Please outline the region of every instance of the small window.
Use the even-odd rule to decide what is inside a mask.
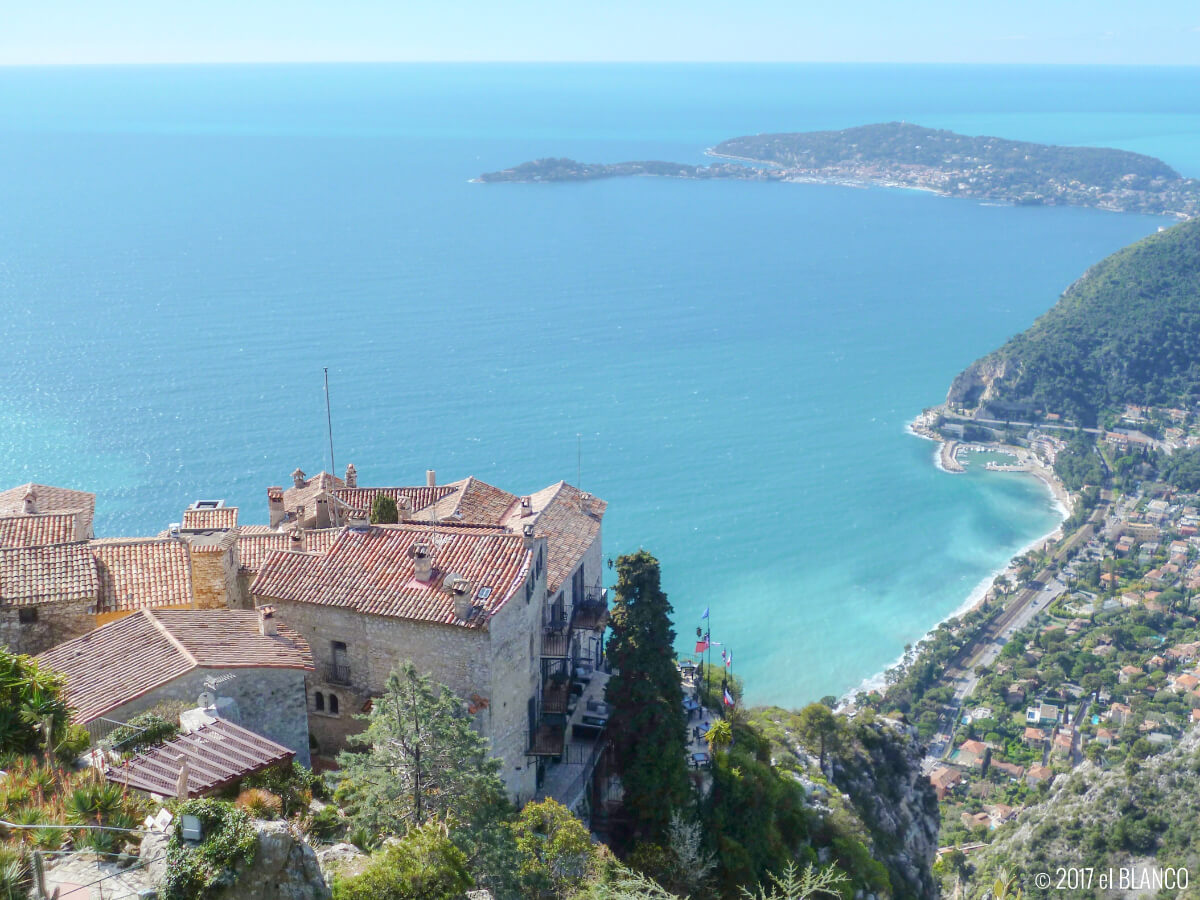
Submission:
[[[20,624],[32,624],[38,622],[38,609],[35,607],[25,607],[18,610],[18,620]]]
[[[329,713],[333,715],[339,715],[339,701],[337,696],[331,693],[328,698],[329,704]]]
[[[323,692],[317,691],[315,694],[315,709],[320,712],[324,711],[325,705]]]

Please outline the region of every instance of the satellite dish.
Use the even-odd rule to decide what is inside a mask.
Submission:
[[[214,693],[210,691],[203,691],[198,698],[197,703],[200,708],[206,709],[215,707],[216,701],[216,697]]]

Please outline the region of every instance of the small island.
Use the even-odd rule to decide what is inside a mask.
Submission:
[[[563,182],[643,175],[680,178],[832,183],[923,189],[942,195],[1021,205],[1064,205],[1190,218],[1200,213],[1200,180],[1185,178],[1162,161],[1145,155],[1108,148],[1056,146],[981,136],[970,136],[897,122],[833,131],[769,134],[731,138],[706,152],[725,161],[702,165],[655,161],[635,161],[610,164],[582,163],[562,158],[541,159],[477,177],[479,182]]]

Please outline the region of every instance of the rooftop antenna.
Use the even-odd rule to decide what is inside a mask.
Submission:
[[[334,458],[329,390],[328,367],[324,367],[324,386],[327,415],[327,424],[330,454],[330,473],[336,473],[336,466]]]
[[[581,472],[582,440],[581,433],[577,433],[577,478],[576,487],[581,489]]]

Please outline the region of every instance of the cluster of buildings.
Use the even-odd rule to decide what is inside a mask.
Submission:
[[[141,712],[170,704],[205,707],[210,714],[201,724],[227,720],[286,749],[307,766],[331,766],[399,661],[407,661],[460,696],[476,730],[488,740],[510,794],[521,801],[536,797],[545,785],[570,785],[569,806],[582,801],[596,754],[568,753],[577,736],[602,742],[604,717],[578,700],[606,678],[602,647],[607,615],[601,539],[605,502],[563,481],[522,497],[473,478],[439,485],[432,470],[419,486],[360,487],[352,464],[343,475],[293,473],[290,486],[267,488],[267,524],[244,524],[238,509],[218,500],[195,501],[164,531],[151,537],[96,539],[93,530],[95,495],[31,483],[0,493],[0,642],[66,675],[66,695],[75,717],[98,739]],[[396,501],[398,523],[371,526],[369,511],[380,494]],[[583,712],[591,713],[586,728],[574,729]]]

